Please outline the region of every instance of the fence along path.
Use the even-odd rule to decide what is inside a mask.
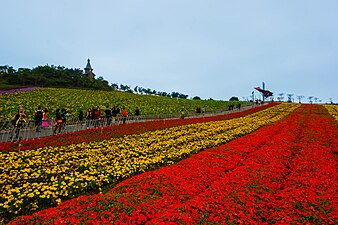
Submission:
[[[9,121],[2,122],[2,124],[0,127],[0,142],[15,142],[19,140],[25,140],[38,138],[55,135],[54,130],[56,125],[55,121],[49,121],[48,126],[42,127],[41,132],[36,132],[34,120],[29,120],[23,128],[19,129],[11,125]],[[60,133],[57,130],[56,134],[60,134],[70,133],[78,131],[92,128],[96,128],[108,126],[113,126],[118,125],[123,123],[123,119],[121,115],[118,115],[115,120],[113,118],[110,122],[105,119],[107,118],[102,118],[98,120],[85,120],[79,121],[76,117],[71,118],[67,118],[67,122],[62,128]],[[132,115],[126,118],[126,123],[140,122],[144,121],[163,120],[163,121],[168,120],[182,118],[182,114],[164,114],[162,115],[141,115],[137,118]],[[235,108],[232,110],[224,110],[207,111],[204,113],[188,113],[184,114],[184,118],[193,118],[219,115],[226,114],[234,112],[243,111],[248,109],[258,107],[262,105],[249,105],[243,106],[239,109]]]

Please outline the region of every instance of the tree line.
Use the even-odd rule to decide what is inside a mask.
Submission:
[[[4,66],[0,66],[0,79],[4,84],[22,86],[30,86],[53,87],[73,87],[84,88],[101,89],[105,90],[110,89],[108,82],[101,77],[97,79],[89,79],[83,75],[83,71],[79,69],[69,69],[62,66],[47,65],[45,66],[39,66],[32,69],[26,68],[21,68],[15,69],[11,66],[6,65]]]
[[[77,68],[73,69],[66,68],[63,66],[57,66],[51,65],[39,66],[32,69],[26,68],[20,68],[16,69],[9,65],[0,66],[0,83],[15,86],[36,86],[47,87],[82,88],[86,89],[109,90],[114,90],[132,93],[141,94],[153,95],[174,98],[180,98],[187,99],[188,95],[177,92],[166,92],[158,91],[147,88],[137,86],[133,88],[127,85],[114,83],[110,84],[101,75],[96,79],[90,79],[85,76],[82,70]],[[197,95],[192,99],[200,99]]]
[[[146,88],[138,86],[131,88],[130,86],[121,84],[119,85],[115,83],[114,83],[110,85],[112,86],[114,90],[118,90],[131,93],[143,94],[161,96],[166,97],[177,98],[181,98],[185,99],[189,96],[178,92],[165,92],[153,90],[149,88]]]

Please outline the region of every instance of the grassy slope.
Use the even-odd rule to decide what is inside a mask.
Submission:
[[[45,89],[22,92],[18,92],[13,94],[5,94],[0,96],[0,117],[9,118],[16,113],[19,106],[24,107],[28,116],[32,117],[38,105],[40,105],[44,108],[48,108],[50,112],[54,115],[54,111],[58,108],[65,108],[69,110],[72,115],[76,116],[81,108],[84,112],[90,107],[99,106],[103,111],[107,104],[111,107],[117,105],[127,108],[128,112],[132,114],[136,106],[140,107],[141,114],[145,115],[150,114],[167,114],[178,113],[182,111],[187,112],[194,112],[197,107],[204,107],[208,110],[227,109],[229,102],[225,101],[201,100],[175,99],[164,97],[144,95],[134,94],[117,91],[85,90],[58,88],[45,88]]]

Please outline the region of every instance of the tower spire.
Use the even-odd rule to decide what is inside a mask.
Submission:
[[[84,67],[85,72],[85,76],[86,76],[91,79],[93,79],[95,76],[96,75],[92,72],[93,70],[90,63],[90,59],[88,57],[87,62],[87,64],[85,68]]]
[[[93,70],[90,63],[90,59],[88,57],[87,62],[87,64],[85,68],[84,67],[85,71],[92,71]]]

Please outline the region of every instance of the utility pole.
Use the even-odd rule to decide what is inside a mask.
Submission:
[[[262,82],[262,89],[265,90],[265,84],[266,83]],[[263,98],[262,96],[262,101],[265,102],[265,97],[263,92],[262,94]]]

